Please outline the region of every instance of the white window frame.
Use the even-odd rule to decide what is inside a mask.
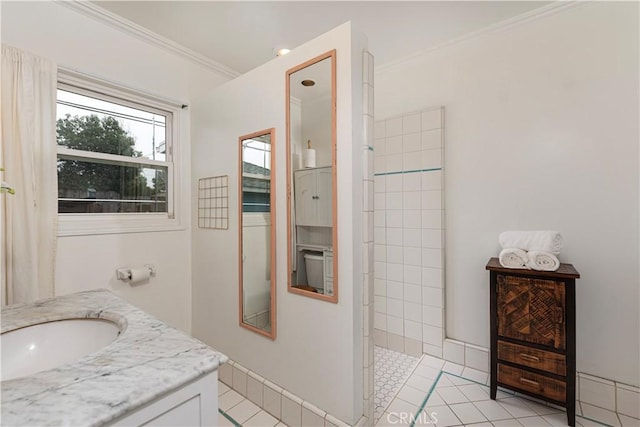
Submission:
[[[111,164],[135,164],[145,166],[167,166],[167,212],[155,213],[58,213],[58,236],[68,236],[185,230],[183,219],[186,215],[180,202],[183,183],[180,172],[180,152],[179,147],[181,122],[183,118],[182,104],[167,100],[68,70],[58,69],[58,88],[76,93],[93,97],[131,107],[159,113],[167,116],[166,125],[166,161],[162,161],[71,149],[61,146],[57,147],[57,154],[82,160],[102,161]]]

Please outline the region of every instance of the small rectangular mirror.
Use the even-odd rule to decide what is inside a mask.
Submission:
[[[276,282],[275,245],[275,130],[274,128],[239,137],[239,248],[239,291],[240,325],[272,339],[276,338],[276,319],[275,286]]]
[[[286,71],[287,155],[288,287],[290,292],[335,303],[338,299],[337,226],[336,139],[336,51],[332,50]]]

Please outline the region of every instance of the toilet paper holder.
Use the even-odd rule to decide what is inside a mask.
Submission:
[[[118,280],[127,281],[131,281],[132,275],[132,268],[121,268],[116,270],[116,277]],[[146,264],[145,263],[144,268],[148,269],[150,277],[151,276],[152,277],[156,275],[156,270],[154,265],[150,264]]]

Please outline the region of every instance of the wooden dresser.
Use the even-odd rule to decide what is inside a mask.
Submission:
[[[491,378],[490,383],[491,398],[495,400],[498,386],[506,388],[562,406],[566,407],[569,426],[575,426],[576,357],[575,334],[575,280],[581,276],[571,264],[561,264],[559,269],[554,272],[503,268],[497,258],[491,258],[486,266],[490,273]]]

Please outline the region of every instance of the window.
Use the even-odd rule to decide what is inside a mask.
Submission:
[[[56,115],[58,190],[58,211],[62,228],[75,228],[84,221],[90,221],[82,227],[85,232],[64,232],[60,234],[88,234],[125,231],[143,231],[160,222],[175,219],[174,170],[173,142],[175,137],[173,120],[180,108],[131,91],[120,90],[111,85],[75,77],[64,78],[63,74],[58,86]]]
[[[271,159],[271,144],[261,140],[261,136],[256,138],[245,140],[242,147],[243,153],[243,179],[242,200],[243,212],[270,212],[270,189],[271,167],[270,163]]]

